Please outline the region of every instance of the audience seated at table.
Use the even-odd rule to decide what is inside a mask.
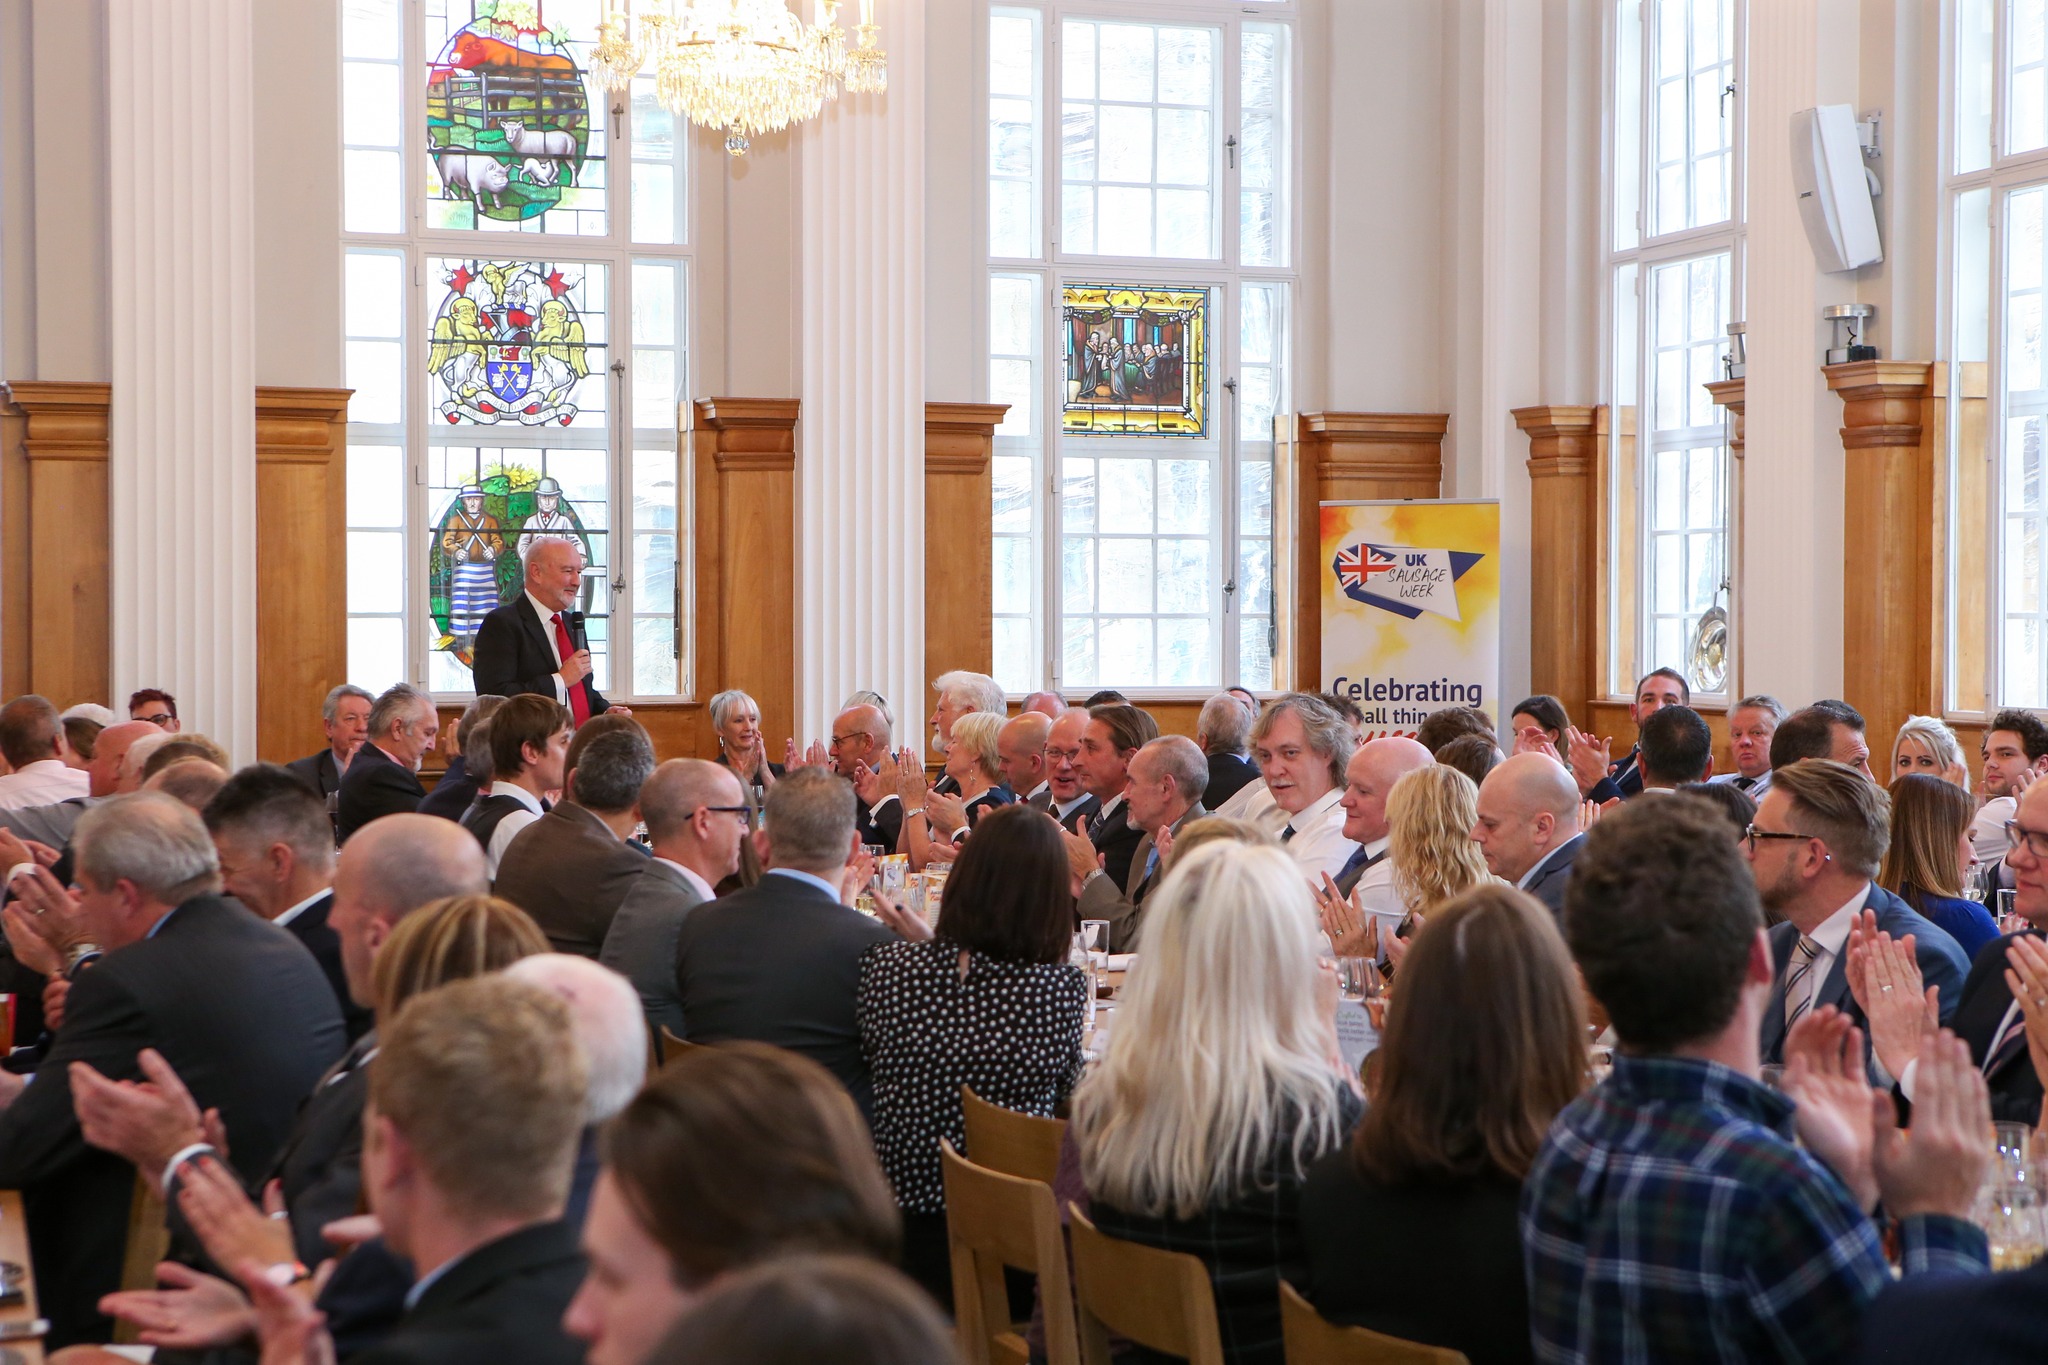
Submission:
[[[742,1042],[690,1050],[664,1068],[604,1131],[603,1163],[582,1241],[592,1269],[563,1319],[566,1329],[585,1345],[588,1365],[638,1365],[692,1304],[735,1270],[793,1251],[837,1253],[893,1263],[899,1247],[898,1212],[863,1122],[841,1084],[817,1064],[778,1048]]]
[[[1151,902],[1139,956],[1125,983],[1105,1051],[1075,1091],[1069,1132],[1093,1223],[1107,1235],[1197,1256],[1211,1273],[1225,1358],[1234,1365],[1277,1365],[1282,1359],[1278,1282],[1301,1280],[1307,1268],[1298,1215],[1303,1179],[1313,1162],[1341,1146],[1363,1107],[1341,1059],[1334,1028],[1336,986],[1333,974],[1316,963],[1316,916],[1298,866],[1283,851],[1214,842],[1179,860]]]
[[[1494,884],[1451,900],[1415,938],[1388,1011],[1370,1103],[1348,1147],[1326,1156],[1311,1170],[1301,1196],[1302,1231],[1309,1267],[1301,1286],[1323,1317],[1409,1340],[1457,1349],[1476,1365],[1532,1359],[1517,1212],[1521,1184],[1552,1120],[1584,1088],[1586,1021],[1576,973],[1551,911],[1523,894]]]
[[[861,960],[856,1004],[862,1051],[872,1078],[874,1143],[904,1213],[904,1267],[944,1305],[953,1302],[939,1151],[941,1138],[964,1150],[961,1087],[1005,1109],[1049,1117],[1066,1098],[1080,1071],[1082,1034],[1091,982],[1068,962],[1076,906],[1060,831],[1040,813],[1017,805],[988,814],[947,880],[934,938],[884,943],[869,948]],[[914,934],[924,926],[907,915],[900,920]]]

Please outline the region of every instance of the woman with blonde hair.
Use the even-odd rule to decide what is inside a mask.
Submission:
[[[963,803],[967,830],[972,828],[987,811],[1013,802],[1018,798],[1000,779],[997,737],[1007,717],[982,711],[959,716],[953,723],[944,772],[958,787],[946,797]],[[920,869],[932,860],[950,861],[954,854],[949,831],[934,834],[928,812],[925,775],[913,752],[907,751],[899,769],[899,795],[905,810],[902,841],[913,867]]]
[[[1390,834],[1388,853],[1394,867],[1394,888],[1409,912],[1425,915],[1464,891],[1494,881],[1470,832],[1477,821],[1477,787],[1460,771],[1440,764],[1414,770],[1397,780],[1388,795],[1386,808]]]
[[[1279,848],[1211,843],[1181,856],[1148,903],[1143,951],[1130,972],[1102,1058],[1075,1090],[1070,1131],[1093,1222],[1108,1235],[1197,1256],[1209,1268],[1226,1360],[1235,1365],[1278,1365],[1283,1360],[1277,1287],[1282,1276],[1299,1282],[1305,1267],[1297,1217],[1301,1185],[1310,1164],[1339,1147],[1363,1106],[1345,1075],[1335,1036],[1336,987],[1333,975],[1318,963],[1317,917],[1297,863]]]
[[[1963,883],[1977,858],[1970,837],[1976,802],[1968,790],[1928,773],[1910,773],[1897,777],[1889,787],[1891,810],[1890,838],[1879,870],[1878,884],[1952,936],[1972,961],[1979,948],[1999,936],[1995,921],[1981,904],[1963,895]]]
[[[1310,1172],[1300,1209],[1309,1273],[1299,1284],[1326,1319],[1461,1352],[1476,1365],[1531,1360],[1518,1205],[1521,1184],[1555,1116],[1584,1086],[1586,1021],[1576,970],[1551,912],[1527,894],[1497,883],[1469,890],[1443,907],[1406,957],[1387,1014],[1370,1107],[1346,1149],[1326,1156]]]
[[[1896,734],[1892,756],[1891,778],[1913,773],[1936,777],[1966,789],[1970,785],[1959,739],[1945,722],[1934,716],[1909,716]]]
[[[533,920],[515,904],[498,897],[474,894],[441,898],[403,917],[377,952],[372,967],[372,996],[379,1027],[388,1026],[405,1003],[418,994],[453,981],[496,972],[525,957],[550,952],[549,941]]]

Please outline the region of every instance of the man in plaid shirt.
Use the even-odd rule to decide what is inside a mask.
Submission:
[[[1890,1102],[1866,1083],[1861,1034],[1831,1007],[1802,1017],[1788,1039],[1784,1095],[1759,1083],[1759,1016],[1772,996],[1773,970],[1753,879],[1721,816],[1703,802],[1668,797],[1625,805],[1593,827],[1568,885],[1564,925],[1576,960],[1622,1042],[1611,1077],[1561,1113],[1524,1185],[1521,1214],[1535,1358],[1545,1362],[1836,1361],[1854,1350],[1862,1311],[1891,1276],[1871,1210],[1880,1202],[1899,1224],[1906,1271],[1984,1269],[1986,1238],[1965,1220],[1993,1143],[1986,1092],[1962,1045],[1945,1033],[1923,1039],[1920,1076],[1941,1075],[1935,1108],[1916,1106],[1911,1131],[1899,1132]]]

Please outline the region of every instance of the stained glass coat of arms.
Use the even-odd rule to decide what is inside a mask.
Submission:
[[[1071,285],[1062,290],[1066,377],[1061,428],[1068,433],[1202,438],[1207,435],[1208,290],[1199,288],[1148,288],[1139,286]]]
[[[572,426],[583,413],[601,419],[604,409],[603,266],[519,261],[436,260],[432,264],[444,290],[433,319],[427,367],[432,378],[434,411],[448,424],[546,426]]]

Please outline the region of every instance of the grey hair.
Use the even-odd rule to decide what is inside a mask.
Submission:
[[[636,805],[641,788],[655,770],[656,762],[653,747],[645,732],[636,727],[620,729],[596,736],[582,749],[570,780],[575,802],[589,810],[607,814],[623,813]]]
[[[738,689],[731,689],[717,693],[709,702],[710,715],[714,727],[722,729],[736,707],[743,705],[753,709],[757,718],[761,715],[759,704],[747,693]]]
[[[600,1124],[614,1117],[634,1099],[645,1081],[648,1050],[646,1022],[637,990],[620,974],[584,957],[559,953],[544,953],[522,958],[504,969],[503,976],[543,989],[560,998],[568,1009],[575,1037],[584,1054],[588,1073],[584,1115],[586,1125]]]
[[[1290,692],[1277,697],[1266,707],[1252,731],[1252,743],[1263,743],[1280,715],[1291,712],[1297,717],[1310,750],[1328,761],[1334,783],[1341,787],[1345,782],[1345,769],[1357,743],[1356,731],[1336,710],[1313,694]]]
[[[110,888],[118,881],[126,879],[159,903],[175,906],[194,896],[218,891],[218,858],[215,846],[196,810],[163,793],[147,792],[112,798],[86,811],[72,834],[78,872],[100,889]]]
[[[892,733],[895,725],[895,718],[893,710],[882,694],[871,689],[862,689],[850,694],[840,708],[841,712],[861,704],[875,707],[880,713]],[[888,743],[888,736],[883,736],[884,743]]]
[[[1254,718],[1241,699],[1233,694],[1226,692],[1209,697],[1198,714],[1197,733],[1205,739],[1207,753],[1241,755],[1245,753]]]
[[[466,742],[460,745],[466,776],[478,782],[480,788],[488,785],[495,779],[495,759],[492,746],[490,720],[487,716],[470,729]]]
[[[324,722],[331,723],[337,718],[339,703],[345,698],[358,698],[375,704],[376,697],[366,689],[353,684],[343,683],[332,688],[325,697],[322,708],[322,717]]]
[[[159,748],[181,736],[161,731],[153,734],[144,735],[133,741],[121,759],[121,770],[140,774],[152,754]]]
[[[826,767],[805,767],[780,778],[768,792],[765,809],[765,824],[772,864],[827,875],[843,867],[851,849],[855,818],[855,801],[852,786]]]
[[[1192,804],[1200,801],[1209,780],[1207,760],[1200,748],[1186,736],[1170,735],[1155,739],[1142,746],[1140,753],[1151,754],[1151,760],[1159,763],[1162,774],[1171,779],[1179,795]],[[1232,698],[1230,705],[1243,712]]]
[[[1755,694],[1741,699],[1731,710],[1752,709],[1764,710],[1771,715],[1774,726],[1784,721],[1789,713],[1783,703],[1773,696],[1766,694]]]
[[[984,674],[962,670],[952,670],[940,675],[932,685],[941,700],[956,699],[966,702],[974,711],[1005,715],[1007,711],[1006,699],[1002,686],[994,679]]]
[[[372,738],[387,736],[395,722],[413,723],[412,718],[420,706],[432,707],[431,698],[426,692],[410,684],[398,682],[374,700],[369,721],[369,731]]]

